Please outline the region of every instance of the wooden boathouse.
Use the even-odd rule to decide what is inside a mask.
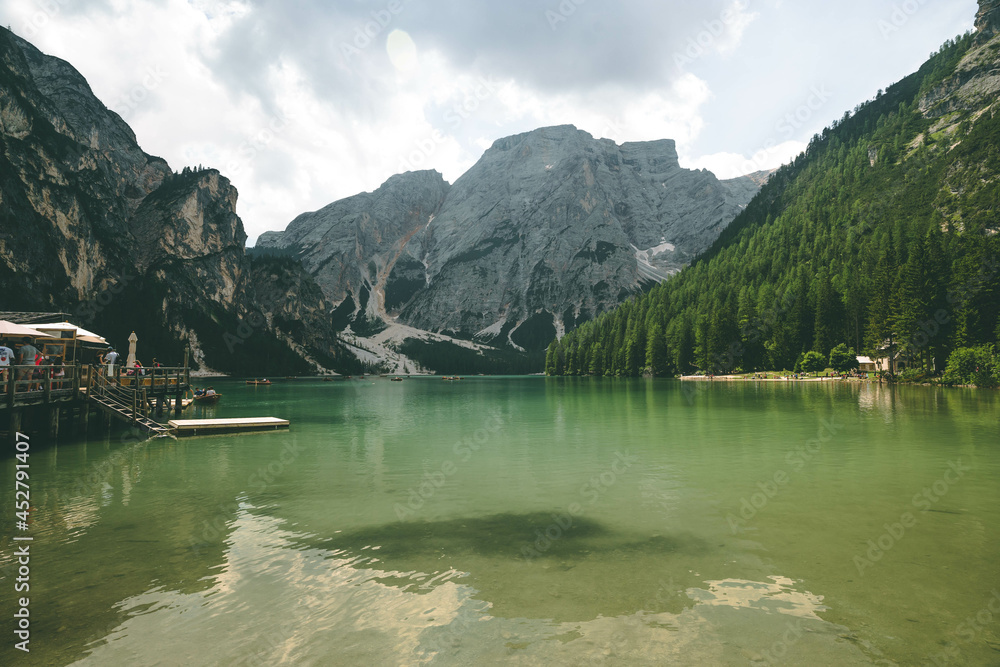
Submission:
[[[106,429],[114,419],[154,435],[170,431],[171,427],[160,422],[163,413],[172,409],[178,417],[184,405],[184,396],[190,388],[190,371],[186,352],[183,367],[127,368],[120,364],[110,368],[104,365],[82,363],[87,350],[108,349],[104,339],[69,324],[65,313],[0,313],[0,321],[7,327],[28,327],[37,335],[3,334],[6,339],[30,338],[45,360],[39,365],[13,365],[0,367],[0,430],[5,426],[10,439],[18,432],[27,429],[38,431],[53,440],[58,437],[61,425],[68,421],[78,432],[87,433],[93,413],[99,415]]]
[[[117,366],[109,376],[106,367],[79,364],[71,366],[11,366],[2,385],[3,394],[0,398],[0,412],[7,413],[9,434],[12,438],[29,419],[52,440],[58,437],[61,423],[69,419],[80,433],[88,430],[92,414],[100,414],[106,427],[114,419],[154,435],[170,431],[171,427],[157,420],[168,410],[179,416],[184,404],[184,396],[190,387],[190,371],[189,366],[148,368],[141,373],[129,375],[127,370]]]

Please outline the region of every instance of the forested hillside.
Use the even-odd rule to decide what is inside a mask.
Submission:
[[[1000,196],[1000,122],[996,101],[999,40],[970,34],[947,43],[919,70],[848,114],[812,140],[806,152],[780,170],[708,251],[678,276],[550,344],[545,365],[548,374],[632,376],[790,369],[810,350],[827,358],[838,343],[871,356],[881,349],[905,353],[915,365],[940,372],[955,349],[995,344],[1000,334],[1000,244],[997,205]]]

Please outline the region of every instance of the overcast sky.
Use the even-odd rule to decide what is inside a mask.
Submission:
[[[45,52],[68,60],[87,78],[96,94],[131,125],[145,151],[166,158],[174,169],[200,164],[217,168],[240,189],[239,211],[252,244],[262,231],[284,228],[294,216],[359,192],[373,190],[393,174],[416,169],[437,169],[452,183],[498,138],[548,125],[569,124],[617,142],[676,139],[682,167],[710,169],[723,178],[781,165],[803,149],[811,136],[881,89],[912,72],[945,40],[973,28],[976,0],[705,0],[698,2],[671,0],[507,0],[503,2],[441,0],[0,0],[0,20]]]

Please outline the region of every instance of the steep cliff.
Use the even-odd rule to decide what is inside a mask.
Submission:
[[[979,10],[977,13],[975,25],[979,34],[984,37],[991,37],[998,32],[1000,32],[1000,0],[979,0]]]
[[[22,308],[49,309],[82,300],[103,289],[130,264],[127,221],[139,202],[171,172],[165,162],[140,151],[129,128],[95,99],[84,79],[67,63],[43,55],[26,42],[0,28],[0,166],[2,194],[0,201],[0,271],[4,279],[6,303]]]
[[[7,30],[0,29],[0,283],[0,305],[3,309],[72,311],[80,324],[94,326],[120,346],[134,329],[150,355],[179,362],[185,345],[192,347],[198,364],[228,371],[263,372],[268,364],[295,372],[335,363],[341,351],[324,312],[321,323],[308,315],[309,326],[278,326],[270,314],[278,311],[303,316],[327,306],[308,274],[295,275],[298,293],[283,292],[282,304],[267,301],[267,315],[257,301],[267,282],[280,277],[257,272],[244,250],[246,236],[236,210],[237,190],[214,169],[175,174],[164,160],[142,152],[130,127],[96,98],[84,78],[67,62],[45,55]],[[302,305],[300,293],[313,301]]]

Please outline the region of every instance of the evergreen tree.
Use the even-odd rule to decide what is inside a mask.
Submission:
[[[593,346],[592,351],[589,369],[589,374],[600,377],[604,375],[604,354],[601,342],[597,341]]]
[[[659,324],[654,324],[651,332],[648,337],[647,343],[645,365],[654,377],[664,377],[669,374],[666,341],[662,328]]]

